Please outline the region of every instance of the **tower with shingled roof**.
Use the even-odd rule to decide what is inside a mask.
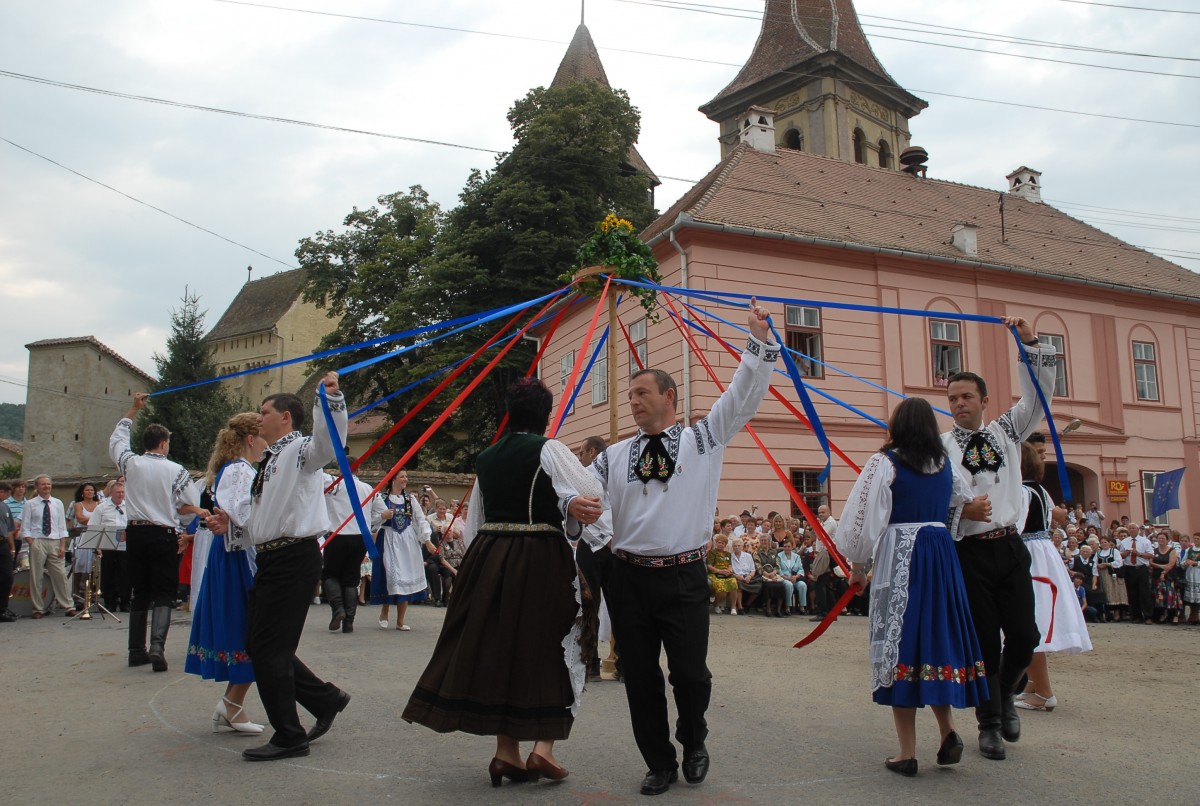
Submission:
[[[561,89],[577,83],[590,82],[598,84],[607,89],[611,88],[597,49],[584,20],[584,4],[581,2],[581,22],[577,28],[550,86],[551,89]],[[642,174],[650,180],[650,205],[654,204],[654,190],[661,182],[640,154],[635,145],[631,145],[622,169],[631,174]]]
[[[760,33],[751,55],[737,76],[699,111],[720,125],[721,157],[736,148],[746,111],[753,106],[773,111],[776,146],[876,166],[898,169],[897,157],[909,144],[909,121],[929,104],[905,90],[889,75],[871,49],[851,0],[767,0]]]

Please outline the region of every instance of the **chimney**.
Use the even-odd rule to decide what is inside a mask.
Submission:
[[[751,106],[743,116],[739,132],[739,142],[748,144],[756,150],[767,153],[774,153],[776,149],[774,122],[775,111],[757,106]]]
[[[1006,178],[1009,183],[1009,193],[1019,196],[1033,202],[1042,203],[1041,195],[1040,172],[1023,166],[1010,173]]]
[[[926,174],[926,163],[929,158],[928,152],[923,147],[917,146],[911,146],[904,149],[900,154],[899,161],[902,166],[901,171],[908,173],[914,177],[925,178]]]
[[[951,243],[955,248],[964,253],[971,256],[975,256],[978,254],[977,243],[977,226],[967,223],[959,223],[952,226],[951,239]]]

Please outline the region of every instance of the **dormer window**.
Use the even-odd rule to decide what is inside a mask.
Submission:
[[[785,132],[784,139],[784,145],[787,149],[799,151],[803,151],[803,134],[796,128],[790,128]]]

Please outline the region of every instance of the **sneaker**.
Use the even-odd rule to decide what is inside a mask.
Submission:
[[[738,613],[739,612],[735,608],[731,608],[729,612],[730,612],[730,615],[737,615]]]
[[[714,614],[721,614],[725,613],[724,608],[718,607],[716,607],[714,612],[716,613]]]

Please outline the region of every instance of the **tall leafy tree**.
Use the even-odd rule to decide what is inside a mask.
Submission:
[[[150,422],[162,423],[172,432],[170,450],[171,458],[190,469],[201,469],[207,465],[215,436],[235,410],[235,405],[222,385],[214,383],[152,398],[150,411],[138,419],[134,443],[135,448],[140,447],[140,434]],[[171,312],[171,331],[166,343],[166,355],[155,353],[153,357],[158,375],[152,391],[164,390],[212,378],[218,374],[209,348],[203,341],[206,311],[199,309],[199,296],[185,289],[180,307]]]
[[[460,197],[460,204],[430,229],[431,239],[414,239],[411,251],[388,241],[396,292],[386,300],[358,275],[375,270],[376,250],[393,221],[383,214],[360,219],[347,217],[348,232],[305,240],[297,254],[304,266],[315,271],[307,286],[307,297],[351,318],[354,304],[360,321],[346,326],[336,337],[339,343],[371,335],[364,321],[381,332],[395,332],[416,323],[442,321],[544,295],[559,285],[558,276],[571,268],[580,245],[609,212],[645,227],[653,218],[648,179],[627,167],[627,153],[638,137],[641,119],[625,93],[588,82],[561,88],[536,88],[514,104],[508,115],[516,143],[488,173],[472,172]],[[425,466],[466,471],[496,426],[504,389],[532,360],[531,348],[520,344],[431,444],[422,461]],[[470,355],[500,325],[494,324],[413,352],[404,362],[386,362],[372,380],[381,394]],[[472,376],[474,368],[447,394],[443,403]],[[415,398],[410,395],[392,410],[394,417]]]

